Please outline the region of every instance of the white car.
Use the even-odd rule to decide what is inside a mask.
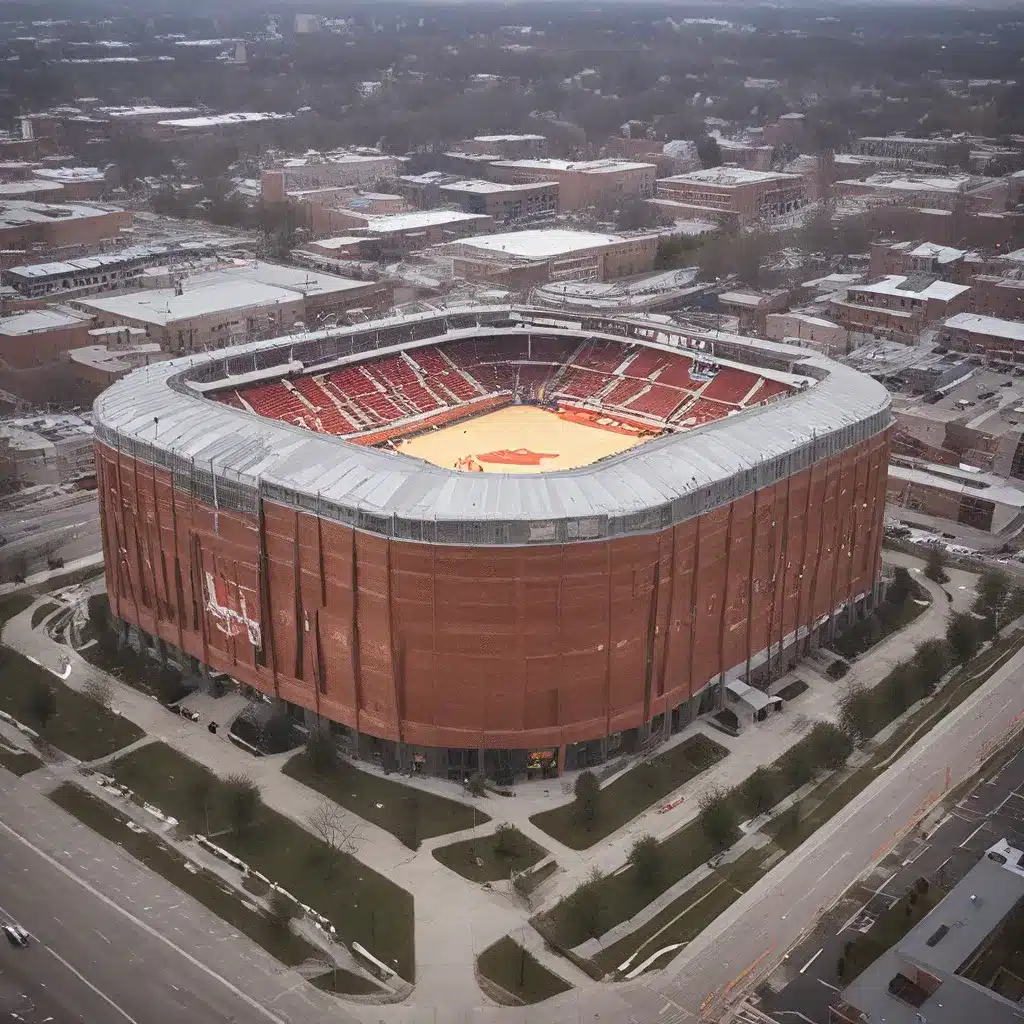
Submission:
[[[29,933],[19,925],[15,924],[7,924],[3,926],[3,931],[11,945],[20,948],[28,948],[30,941]]]

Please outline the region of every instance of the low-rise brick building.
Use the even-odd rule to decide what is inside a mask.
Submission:
[[[511,287],[524,287],[549,281],[601,281],[642,273],[652,269],[657,249],[658,235],[648,235],[628,237],[562,229],[539,229],[476,237],[443,247],[442,254],[451,258],[453,276],[473,281],[490,282]]]
[[[441,201],[455,203],[466,212],[488,216],[501,223],[554,215],[559,211],[559,184],[555,182],[512,184],[475,179],[465,179],[438,186]]]
[[[655,203],[674,216],[684,216],[745,224],[760,220],[772,220],[800,209],[807,201],[805,181],[800,175],[732,167],[716,167],[658,179]]]
[[[580,210],[592,206],[607,207],[635,198],[645,199],[654,196],[656,169],[655,164],[612,159],[573,161],[549,159],[497,161],[489,163],[487,173],[493,180],[515,184],[557,182],[559,190],[559,208],[561,212]]]
[[[46,308],[31,310],[0,319],[0,362],[13,369],[24,369],[45,365],[65,357],[69,350],[90,344],[89,330],[93,320],[92,316],[66,306],[54,306]]]
[[[897,337],[915,336],[925,326],[967,309],[970,290],[969,286],[940,281],[929,275],[914,277],[890,275],[878,280],[850,286],[844,297],[836,296],[830,300],[830,308],[834,319],[843,326],[853,331],[888,334]]]
[[[945,320],[940,333],[940,338],[946,347],[959,351],[1009,359],[1016,362],[1024,358],[1024,321],[1004,319],[972,313],[959,313]]]

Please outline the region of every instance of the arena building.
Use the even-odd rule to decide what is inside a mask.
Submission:
[[[737,679],[761,684],[788,669],[807,646],[874,604],[879,577],[890,416],[890,395],[874,380],[806,349],[632,318],[566,316],[531,308],[466,307],[263,341],[150,366],[116,383],[95,401],[96,456],[108,591],[113,612],[150,638],[287,704],[292,712],[323,723],[361,756],[458,778],[481,768],[496,779],[581,767],[679,728],[720,704],[723,686]]]

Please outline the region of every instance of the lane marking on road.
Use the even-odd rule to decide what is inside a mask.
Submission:
[[[808,970],[824,951],[824,947],[821,947],[804,965],[799,972],[802,975]]]
[[[138,1024],[138,1022],[104,992],[95,985],[70,963],[48,945],[42,943],[42,948],[46,949],[57,961],[118,1013],[130,1024]]]
[[[191,965],[225,988],[255,1011],[274,1024],[288,1024],[285,1019],[272,1012],[247,993],[216,972],[144,921],[138,918],[109,898],[86,881],[4,822],[0,820],[0,828],[57,870],[107,906],[134,924],[148,935],[176,952]]]

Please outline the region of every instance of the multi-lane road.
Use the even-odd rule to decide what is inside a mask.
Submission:
[[[213,915],[103,839],[75,823],[32,788],[17,783],[0,793],[0,921],[21,923],[34,937],[28,950],[0,943],[0,1013],[7,1019],[34,1024],[292,1024],[351,1020],[336,1000],[311,988]]]
[[[28,574],[45,568],[48,555],[70,561],[97,553],[101,546],[98,503],[95,492],[60,492],[40,499],[30,505],[0,513],[0,536],[5,541],[0,548],[0,565],[24,564]]]

